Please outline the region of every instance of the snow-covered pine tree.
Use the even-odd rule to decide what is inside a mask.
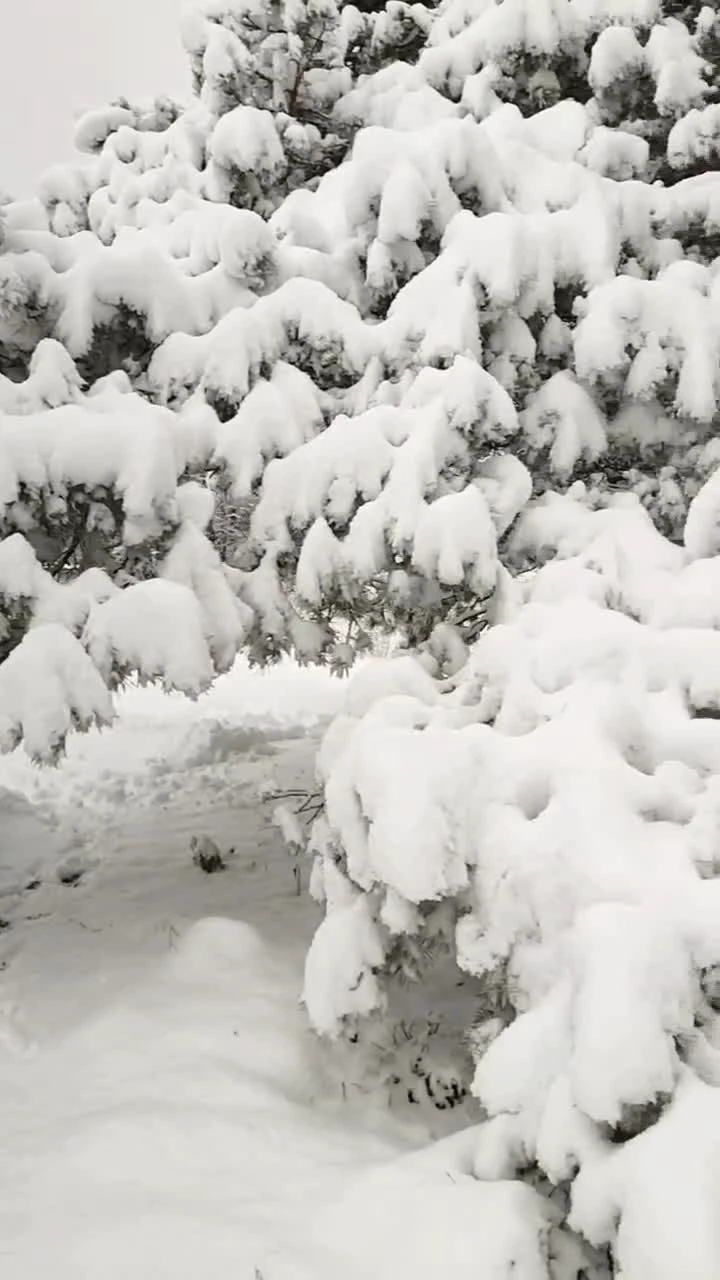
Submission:
[[[202,0],[186,29],[199,92],[190,104],[117,104],[79,124],[87,164],[46,176],[38,200],[8,205],[0,270],[0,644],[0,741],[52,758],[70,728],[110,716],[108,686],[129,671],[195,692],[244,645],[261,660],[289,647],[304,660],[330,654],[340,623],[361,648],[371,627],[402,631],[420,652],[360,671],[318,760],[326,808],[314,831],[314,889],[328,908],[307,961],[305,1001],[317,1030],[337,1036],[384,1017],[396,980],[445,947],[476,984],[474,1088],[489,1120],[478,1129],[477,1178],[529,1181],[554,1226],[539,1230],[527,1276],[674,1278],[685,1270],[690,1237],[701,1280],[717,1276],[718,912],[720,646],[717,615],[720,187],[717,172],[717,16],[710,7],[632,0],[455,0],[437,7],[250,7],[246,0]],[[229,552],[222,510],[237,503],[242,546]],[[310,15],[330,15],[316,66]],[[288,163],[287,137],[313,141],[294,170]]]
[[[314,834],[316,891],[328,909],[308,959],[305,995],[312,1019],[324,1033],[358,1035],[391,1012],[396,974],[417,973],[443,943],[476,982],[474,1089],[489,1119],[479,1130],[475,1172],[479,1179],[526,1179],[553,1202],[551,1229],[527,1274],[558,1276],[672,1276],[681,1270],[689,1236],[699,1273],[710,1280],[720,1260],[709,1222],[719,1207],[707,1161],[717,1159],[718,1058],[717,803],[718,734],[711,719],[720,708],[718,614],[712,601],[717,574],[718,280],[717,271],[718,187],[710,122],[717,63],[703,67],[704,84],[690,92],[699,47],[652,5],[636,18],[626,5],[584,45],[589,74],[610,51],[638,44],[655,83],[655,110],[642,119],[630,100],[609,119],[610,87],[629,92],[621,59],[586,93],[520,119],[488,94],[519,99],[541,72],[546,86],[574,50],[558,38],[580,14],[580,6],[551,6],[497,5],[462,16],[462,29],[437,32],[454,11],[441,11],[424,66],[431,82],[478,114],[496,149],[487,171],[499,174],[507,202],[450,218],[441,252],[392,296],[387,316],[420,297],[425,276],[432,308],[439,312],[442,280],[464,280],[454,249],[462,231],[473,238],[463,260],[480,322],[477,356],[519,409],[517,433],[502,442],[531,471],[535,496],[496,530],[502,564],[493,594],[492,621],[465,664],[442,626],[429,643],[435,677],[461,667],[448,687],[407,658],[364,671],[351,685],[346,715],[332,727],[320,759],[327,809]],[[658,1229],[665,1196],[688,1188],[693,1207],[682,1228]],[[457,293],[438,328],[446,338],[461,310]],[[660,171],[678,184],[652,189],[644,180]],[[501,482],[510,455],[495,453],[491,459]],[[710,31],[715,14],[705,9],[693,30]],[[602,177],[580,179],[578,163]],[[461,68],[451,88],[446,68]]]
[[[277,0],[268,3],[210,0],[189,10],[184,23],[184,38],[191,60],[193,80],[199,99],[214,123],[209,145],[208,196],[268,215],[286,193],[317,179],[342,159],[348,142],[332,125],[332,107],[350,85],[350,73],[344,62],[340,12],[335,0],[301,0],[292,4]]]

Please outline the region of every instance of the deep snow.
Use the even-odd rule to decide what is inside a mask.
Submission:
[[[69,754],[57,770],[37,770],[18,752],[0,762],[0,984],[0,1273],[4,1280],[190,1279],[337,1280],[338,1276],[428,1280],[453,1257],[454,1277],[475,1275],[479,1257],[495,1276],[493,1260],[532,1251],[535,1211],[516,1184],[481,1189],[470,1177],[472,1133],[461,1134],[414,1156],[441,1129],[433,1116],[402,1113],[341,1075],[330,1051],[311,1035],[299,1000],[304,955],[318,917],[309,895],[297,896],[290,862],[257,791],[270,782],[286,788],[310,781],[318,723],[338,708],[344,686],[326,674],[283,666],[264,676],[239,666],[196,703],[148,689],[125,694],[115,728],[71,739]],[[207,876],[191,863],[191,835],[209,835],[224,853],[233,847],[225,872]],[[531,1258],[518,1274],[538,1276]]]

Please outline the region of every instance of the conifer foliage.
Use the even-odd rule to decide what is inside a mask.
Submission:
[[[45,174],[34,199],[2,206],[0,240],[0,744],[53,760],[72,729],[111,719],[111,690],[131,673],[195,695],[243,649],[261,663],[282,653],[349,666],[377,629],[405,638],[403,655],[361,667],[318,758],[325,808],[312,827],[313,889],[327,910],[308,957],[304,1000],[319,1032],[358,1039],[389,1015],[395,985],[445,951],[477,985],[474,1089],[487,1117],[478,1130],[477,1179],[529,1181],[547,1222],[521,1275],[665,1280],[686,1274],[689,1237],[698,1280],[716,1276],[720,1102],[718,831],[720,752],[720,19],[713,6],[656,0],[444,0],[439,4],[340,4],[332,0],[197,0],[183,21],[195,92],[191,102],[116,103],[79,121],[77,165]],[[686,1226],[664,1210],[671,1196]]]

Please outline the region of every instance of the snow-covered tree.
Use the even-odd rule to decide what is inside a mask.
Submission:
[[[332,126],[332,106],[349,85],[350,73],[344,62],[341,17],[335,0],[274,0],[269,5],[251,0],[210,0],[188,11],[184,25],[184,40],[190,56],[195,88],[214,125],[208,141],[209,161],[207,178],[210,197],[267,214],[286,192],[317,178],[341,160],[348,143]]]
[[[190,103],[116,104],[79,122],[84,164],[45,175],[36,200],[6,206],[0,282],[0,742],[52,758],[70,730],[111,716],[109,690],[130,672],[196,693],[244,647],[260,662],[290,649],[302,660],[350,661],[377,628],[405,637],[403,655],[359,670],[318,758],[325,809],[312,828],[313,890],[327,907],[308,959],[304,998],[316,1029],[366,1042],[392,1017],[397,985],[445,952],[471,979],[473,1088],[484,1109],[475,1168],[478,1178],[528,1180],[547,1219],[530,1276],[666,1280],[685,1273],[689,1238],[699,1280],[716,1276],[719,917],[718,880],[720,444],[720,216],[717,13],[709,6],[640,0],[450,0],[438,5],[251,4],[251,0],[201,0],[184,23],[197,92]]]
[[[440,621],[476,633],[497,593],[501,566],[525,568],[508,537],[530,496],[583,479],[589,506],[603,505],[618,486],[631,487],[669,535],[679,537],[689,501],[716,466],[717,366],[716,295],[717,189],[707,173],[668,186],[652,185],[654,122],[675,120],[667,135],[667,165],[699,163],[697,120],[713,110],[715,19],[707,8],[692,15],[692,30],[650,1],[615,9],[585,2],[475,4],[361,14],[350,6],[277,6],[257,15],[245,3],[207,0],[185,24],[200,96],[189,104],[118,102],[81,120],[77,139],[91,161],[44,177],[38,200],[8,206],[1,268],[0,340],[7,432],[22,415],[23,440],[67,438],[60,422],[95,423],[107,404],[122,404],[121,420],[150,422],[171,453],[160,491],[141,495],[146,508],[128,521],[121,467],[74,479],[77,456],[53,466],[43,453],[10,468],[2,530],[30,542],[42,568],[60,582],[90,568],[143,579],[160,573],[181,526],[176,486],[199,484],[205,493],[198,530],[220,527],[210,511],[213,493],[240,513],[235,563],[220,570],[226,589],[243,601],[249,643],[261,659],[289,645],[308,658],[327,650],[338,618],[363,645],[370,627],[404,628],[412,642],[427,642]],[[319,181],[297,187],[274,209],[287,168],[278,121],[292,109],[300,126],[320,106],[329,128],[356,135],[349,158]],[[427,45],[415,64],[394,61],[354,80],[343,60],[363,23],[371,22],[374,43],[391,57],[390,30],[411,20],[427,27]],[[255,157],[248,170],[272,217],[232,205],[232,190],[218,183],[217,132]],[[623,95],[643,79],[629,73],[629,49],[641,49],[650,115],[636,119]],[[540,73],[576,97],[533,97]],[[8,634],[8,649],[25,632],[17,622]]]

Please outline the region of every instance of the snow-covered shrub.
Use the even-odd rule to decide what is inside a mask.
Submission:
[[[402,975],[425,979],[442,946],[473,981],[475,1008],[470,1039],[476,1059],[472,1088],[487,1118],[479,1133],[474,1175],[482,1180],[524,1178],[547,1196],[576,1269],[548,1269],[547,1276],[672,1276],[683,1271],[677,1230],[691,1230],[695,1275],[711,1279],[720,1259],[713,1223],[717,1209],[719,1030],[715,977],[720,957],[718,922],[718,772],[720,765],[720,640],[713,588],[718,560],[707,557],[716,535],[702,492],[687,519],[686,551],[659,536],[637,500],[620,499],[603,510],[589,512],[579,493],[530,504],[513,534],[514,548],[544,567],[516,582],[495,625],[484,633],[453,680],[439,681],[411,656],[379,661],[351,679],[345,712],[330,729],[318,759],[326,806],[309,842],[316,855],[312,887],[327,909],[308,956],[304,996],[312,1022],[323,1034],[375,1042]],[[690,1215],[667,1232],[648,1230],[683,1185]]]

